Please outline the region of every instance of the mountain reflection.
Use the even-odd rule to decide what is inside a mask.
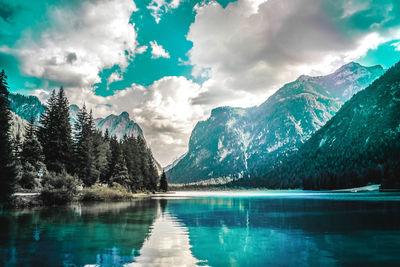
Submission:
[[[222,266],[333,266],[397,265],[400,260],[400,210],[398,195],[387,196],[386,201],[376,201],[377,194],[333,194],[328,197],[313,196],[235,197],[223,196],[157,199],[146,199],[130,202],[85,204],[61,208],[46,208],[33,211],[7,212],[0,214],[0,266],[194,266],[199,265]]]
[[[205,261],[211,266],[320,266],[353,265],[357,263],[379,263],[382,259],[389,262],[399,262],[400,254],[394,252],[400,244],[400,208],[397,201],[393,202],[371,201],[360,201],[360,195],[342,198],[338,194],[336,199],[293,198],[281,197],[270,198],[228,197],[203,197],[180,200],[171,200],[168,204],[168,210],[176,216],[188,229],[193,255],[201,261]]]

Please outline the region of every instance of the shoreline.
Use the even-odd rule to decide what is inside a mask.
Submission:
[[[46,204],[41,198],[39,193],[15,193],[12,198],[12,204],[9,206],[3,208],[9,210],[17,210],[26,209],[43,208],[50,207],[65,206],[73,204],[93,203],[130,201],[135,200],[148,198],[156,196],[163,193],[162,192],[150,193],[141,192],[139,193],[128,193],[130,194],[123,197],[119,198],[102,199],[99,195],[97,199],[82,199],[82,196],[77,196],[73,201],[60,204]]]
[[[6,209],[10,210],[15,210],[45,207],[62,206],[79,203],[79,204],[90,203],[114,202],[129,201],[154,197],[175,197],[186,196],[223,195],[240,196],[253,191],[255,196],[263,193],[274,194],[312,194],[325,193],[329,194],[346,193],[357,195],[359,193],[391,193],[400,192],[400,189],[392,189],[388,190],[384,189],[380,189],[380,185],[370,185],[368,186],[335,190],[314,190],[292,189],[278,189],[256,188],[230,188],[232,189],[213,187],[205,188],[194,190],[177,190],[174,188],[167,192],[148,192],[128,193],[121,195],[105,195],[98,192],[92,192],[89,198],[82,192],[71,201],[61,204],[46,204],[41,198],[40,193],[34,193],[18,192],[13,195],[12,205]]]

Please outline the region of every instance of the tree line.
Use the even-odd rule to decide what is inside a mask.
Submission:
[[[80,184],[86,188],[98,183],[109,185],[118,184],[132,192],[165,190],[169,187],[163,174],[160,180],[151,150],[147,146],[142,136],[124,136],[122,140],[118,140],[115,136],[110,136],[108,130],[104,133],[95,129],[92,110],[88,111],[85,106],[80,110],[76,124],[71,126],[69,111],[69,103],[62,86],[57,92],[53,90],[41,117],[39,125],[35,126],[33,116],[27,126],[23,143],[18,139],[12,140],[10,136],[11,115],[7,77],[3,69],[0,75],[0,202],[8,202],[15,188],[30,189],[50,187],[54,189],[67,188],[72,184]]]

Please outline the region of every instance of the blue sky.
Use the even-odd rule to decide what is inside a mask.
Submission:
[[[152,1],[135,1],[138,11],[131,14],[130,22],[134,24],[138,35],[136,40],[141,44],[148,44],[155,40],[169,53],[170,58],[160,58],[156,60],[152,59],[150,48],[145,53],[136,55],[127,68],[122,72],[123,80],[108,85],[107,80],[114,71],[121,71],[118,65],[103,69],[99,74],[101,82],[93,84],[96,94],[103,96],[112,95],[114,90],[120,90],[134,83],[147,86],[165,76],[183,76],[201,83],[203,79],[191,76],[192,65],[183,63],[188,61],[187,53],[192,47],[192,42],[186,39],[189,27],[194,21],[195,15],[194,6],[202,1],[185,0],[181,2],[178,8],[161,13],[162,19],[157,23],[148,7]],[[38,34],[50,27],[47,12],[52,7],[79,8],[79,1],[69,1],[61,0],[45,1],[41,0],[35,1],[18,1],[14,2],[1,0],[4,7],[0,8],[1,25],[8,25],[0,30],[2,45],[13,47],[25,32],[31,31],[33,35]],[[0,53],[0,61],[1,67],[6,69],[10,80],[10,91],[28,93],[30,89],[26,84],[39,86],[42,80],[35,77],[25,75],[19,69],[18,57],[5,53]],[[223,6],[234,1],[221,0],[217,2]],[[29,21],[34,23],[25,23]]]
[[[356,61],[365,65],[380,64],[387,68],[400,60],[400,2],[393,0],[239,0],[235,1],[169,0],[134,1],[130,0],[60,0],[46,1],[0,0],[0,68],[4,68],[9,76],[10,91],[36,95],[44,101],[49,91],[63,85],[72,104],[92,106],[97,116],[126,111],[143,127],[146,137],[158,159],[165,165],[186,151],[190,133],[197,121],[207,118],[211,109],[222,105],[245,106],[258,105],[285,83],[293,80],[302,74],[315,75],[328,74],[349,61]]]

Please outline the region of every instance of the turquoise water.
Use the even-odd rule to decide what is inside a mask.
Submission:
[[[20,265],[25,266],[218,266],[333,266],[398,265],[400,261],[400,195],[396,193],[304,193],[281,192],[209,193],[183,193],[130,202],[100,203],[2,213],[0,217],[0,266]]]

